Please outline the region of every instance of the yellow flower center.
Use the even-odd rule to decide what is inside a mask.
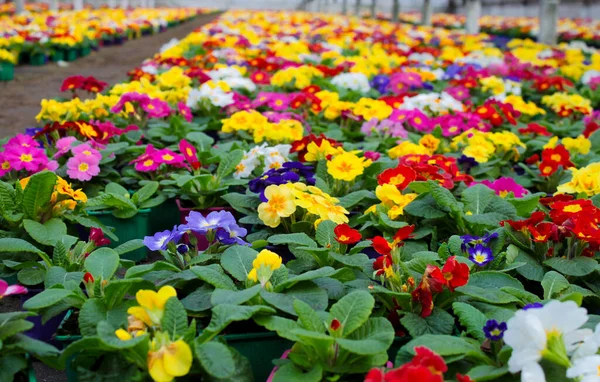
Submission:
[[[3,170],[7,170],[10,169],[10,162],[8,161],[4,161],[1,166],[1,167]]]
[[[84,155],[89,156],[91,155],[91,152],[88,150],[86,150],[82,152]]]
[[[145,161],[144,160],[143,165],[147,167],[151,166],[154,162],[152,159],[149,159]]]
[[[89,165],[86,163],[81,163],[78,167],[79,171],[84,172],[85,172],[89,169]]]
[[[396,185],[401,184],[404,182],[406,178],[402,175],[400,174],[391,178],[390,177],[390,182],[392,185]]]
[[[509,191],[503,190],[501,192],[500,190],[499,197],[500,195],[503,199],[504,198],[508,195]]]
[[[561,156],[558,154],[554,154],[551,156],[551,160],[556,162],[560,162],[561,160]]]
[[[32,155],[28,154],[21,154],[20,159],[23,162],[27,162],[27,163],[32,161],[33,159]]]
[[[565,207],[563,210],[565,212],[576,213],[582,211],[582,207],[578,204],[573,204],[575,205],[570,205]]]
[[[338,239],[341,241],[346,241],[350,239],[349,237],[345,235],[341,235]]]
[[[352,165],[346,162],[341,162],[337,167],[338,171],[343,172],[350,172],[352,169],[353,168]]]
[[[174,159],[174,157],[172,155],[168,154],[162,156],[163,160],[168,161],[170,161]]]
[[[187,149],[186,147],[186,152],[188,156],[192,156],[193,154],[192,150],[188,147]]]

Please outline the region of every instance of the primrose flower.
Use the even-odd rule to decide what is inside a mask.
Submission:
[[[274,228],[280,224],[281,218],[288,217],[296,211],[296,206],[294,196],[289,188],[284,185],[270,185],[264,189],[264,195],[268,202],[261,203],[258,207],[258,216],[265,225]]]
[[[253,268],[248,274],[248,279],[255,282],[260,282],[262,286],[265,286],[269,280],[272,274],[275,270],[280,268],[282,264],[282,258],[275,253],[267,249],[263,249],[256,257],[253,262]]]
[[[76,137],[71,136],[67,136],[69,137],[60,138],[60,139],[56,141],[55,148],[56,146],[57,151],[53,157],[56,158],[54,159],[59,158],[69,152],[73,143],[77,141]]]
[[[9,286],[7,282],[1,279],[0,280],[0,299],[7,296],[12,295],[21,294],[25,294],[29,291],[25,287],[18,285],[11,285]]]
[[[481,244],[478,244],[474,247],[468,248],[469,259],[473,262],[479,266],[484,266],[490,262],[494,259],[491,249]]]
[[[334,156],[333,159],[327,162],[327,168],[328,172],[334,179],[347,181],[350,182],[363,173],[366,167],[370,166],[371,161],[364,158],[360,158],[355,153],[345,152]]]
[[[164,308],[166,303],[169,298],[177,296],[176,290],[171,286],[162,286],[158,292],[150,290],[139,290],[136,294],[136,299],[139,306],[130,307],[127,312],[134,317],[139,320],[149,327],[156,326],[160,327],[162,318],[164,313]]]
[[[155,382],[168,382],[173,381],[175,377],[179,377],[187,375],[191,368],[193,361],[193,356],[190,346],[182,339],[175,341],[170,340],[168,333],[160,332],[156,334],[151,343],[147,358],[148,368],[150,375]]]
[[[496,320],[492,319],[488,320],[483,328],[484,333],[487,338],[494,341],[498,341],[502,339],[505,332],[507,328],[507,324],[504,322],[498,323]]]
[[[32,172],[36,172],[47,162],[47,158],[42,150],[38,148],[30,146],[9,146],[5,152],[5,158],[10,162],[12,167],[16,170],[26,170]]]
[[[67,162],[67,174],[70,178],[75,179],[82,181],[88,181],[100,173],[100,169],[97,161],[90,157],[89,158],[83,155],[79,155],[71,158]]]
[[[146,236],[143,241],[145,246],[152,251],[166,250],[167,246],[170,242],[178,243],[180,239],[186,231],[179,230],[176,225],[172,231],[167,230],[160,232],[155,233],[153,236]]]

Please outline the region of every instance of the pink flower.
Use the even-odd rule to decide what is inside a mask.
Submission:
[[[41,146],[39,142],[35,141],[32,137],[24,134],[17,134],[17,135],[8,140],[4,147],[6,148],[18,146],[23,147],[32,147],[37,148]]]
[[[461,101],[465,99],[470,98],[470,93],[468,88],[464,86],[456,86],[454,87],[450,87],[444,90],[447,93],[457,100]]]
[[[57,161],[53,160],[51,160],[47,162],[43,168],[41,168],[37,171],[49,170],[48,171],[54,172],[58,169],[59,165]]]
[[[122,95],[118,103],[111,108],[111,112],[116,113],[120,113],[123,109],[126,103],[136,103],[142,106],[146,105],[150,102],[150,98],[148,95],[135,92],[129,92],[131,93],[126,93]]]
[[[193,145],[186,141],[187,140],[182,139],[179,144],[179,149],[185,158],[185,159],[192,167],[195,170],[199,169],[202,166],[197,157],[197,151]]]
[[[93,176],[99,175],[100,169],[97,162],[93,157],[83,155],[79,155],[71,158],[67,161],[67,175],[72,179],[76,179],[82,181],[87,181],[91,180]]]
[[[367,151],[364,153],[364,157],[373,161],[377,161],[380,158],[381,154],[377,152],[371,151]]]
[[[480,182],[475,182],[470,185],[482,184],[495,191],[496,194],[502,197],[506,197],[511,191],[516,198],[520,198],[526,195],[529,191],[525,188],[517,183],[511,178],[506,177],[502,177],[492,182],[488,180],[484,180]]]
[[[142,161],[137,162],[135,165],[135,169],[138,171],[143,172],[147,172],[156,171],[160,165],[153,157],[150,157]]]
[[[390,82],[387,88],[394,93],[397,94],[405,93],[412,88],[418,88],[422,87],[423,83],[421,77],[415,73],[411,73],[402,72],[393,74],[390,78]]]
[[[95,161],[93,162],[98,162],[102,159],[102,155],[99,151],[94,149],[87,144],[82,144],[72,148],[71,151],[74,156],[81,156],[93,159]]]
[[[290,101],[289,97],[288,97],[284,94],[277,93],[273,93],[268,101],[268,106],[274,110],[277,111],[281,111],[287,109],[289,105]]]
[[[183,156],[172,151],[167,149],[161,149],[154,153],[152,157],[157,163],[161,164],[163,163],[171,165],[182,165],[185,160]]]
[[[21,294],[25,294],[29,291],[24,287],[20,285],[11,285],[9,286],[7,282],[1,279],[0,280],[0,299],[7,296],[12,295]]]
[[[177,105],[179,113],[184,117],[187,122],[191,122],[193,117],[192,114],[191,109],[183,102],[179,102]]]
[[[9,160],[5,158],[4,153],[0,152],[0,177],[4,176],[6,174],[12,170],[12,166],[10,161]]]
[[[35,172],[39,170],[40,166],[46,164],[47,160],[43,150],[29,146],[10,146],[5,152],[5,159],[9,160],[13,168],[18,171],[24,169],[31,172]]]
[[[57,151],[54,155],[53,158],[60,158],[70,150],[72,144],[78,140],[74,137],[70,136],[62,138],[61,138],[57,141],[56,142],[56,147]]]
[[[150,100],[150,102],[141,105],[143,110],[147,112],[150,118],[162,118],[166,117],[170,115],[171,111],[170,107],[168,103],[157,98],[155,98]]]

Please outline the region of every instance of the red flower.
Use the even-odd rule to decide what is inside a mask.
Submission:
[[[554,223],[562,225],[567,219],[576,217],[583,214],[589,215],[593,215],[597,214],[598,210],[593,204],[591,200],[581,199],[568,201],[557,201],[552,204],[551,209],[549,213],[550,217]]]
[[[321,89],[319,86],[315,85],[311,85],[302,89],[302,92],[306,92],[312,94],[314,94],[322,90]]]
[[[81,89],[83,85],[86,78],[82,76],[78,75],[74,76],[71,76],[66,78],[63,82],[61,86],[60,91],[63,92],[69,90],[73,91],[79,89]]]
[[[457,382],[475,382],[475,381],[471,379],[468,375],[463,375],[459,373],[457,373],[456,376]]]
[[[447,284],[447,281],[438,266],[428,265],[426,269],[419,285],[411,294],[413,299],[417,301],[422,305],[421,316],[423,317],[427,317],[431,314],[433,307],[433,293],[439,293],[443,291],[443,286]]]
[[[184,139],[182,139],[179,144],[179,149],[182,154],[186,160],[192,167],[195,170],[199,169],[202,166],[197,157],[197,152],[194,146],[188,142]]]
[[[94,282],[94,278],[92,274],[88,272],[86,272],[83,277],[84,284],[85,283],[92,283]]]
[[[111,243],[110,239],[106,238],[101,228],[91,228],[90,231],[89,240],[87,240],[95,243],[93,244],[97,247],[110,244]]]
[[[347,224],[340,224],[335,227],[334,232],[336,236],[335,240],[343,244],[353,244],[359,242],[362,238],[362,236],[358,230],[353,229]]]
[[[415,226],[413,225],[409,225],[399,229],[394,236],[394,243],[396,243],[404,241],[413,237],[412,233],[413,233]]]
[[[537,224],[543,221],[546,215],[543,211],[537,211],[532,213],[530,217],[527,219],[515,221],[511,220],[505,220],[500,223],[503,227],[507,222],[515,231],[525,231],[528,226],[532,226]]]
[[[333,319],[330,325],[330,330],[335,331],[337,331],[341,326],[341,322],[339,320],[335,319]]]
[[[390,254],[380,256],[374,261],[373,265],[373,269],[377,272],[375,272],[377,276],[381,276],[381,275],[385,274],[385,269],[392,266],[393,263]]]
[[[548,222],[542,222],[534,226],[528,226],[527,228],[531,234],[533,242],[539,242],[544,243],[550,240],[554,241],[558,241],[558,227],[554,223]]]
[[[383,237],[381,236],[377,236],[371,239],[373,247],[376,251],[378,253],[382,255],[386,255],[390,253],[392,249],[389,242]]]
[[[269,84],[270,82],[270,77],[268,73],[263,71],[255,71],[250,77],[253,82],[257,84]]]
[[[539,165],[540,174],[546,177],[550,176],[555,173],[558,169],[559,164],[555,162],[542,161]]]
[[[525,160],[525,162],[526,164],[531,165],[538,163],[540,159],[540,157],[538,154],[534,154]]]
[[[569,201],[574,199],[574,196],[569,194],[559,194],[550,197],[540,198],[540,203],[545,206],[550,207],[556,202],[564,202]]]
[[[526,128],[522,128],[518,129],[519,133],[524,134],[536,134],[544,136],[552,136],[552,133],[549,132],[546,127],[543,126],[536,123],[529,123]]]
[[[456,256],[450,256],[447,260],[441,271],[443,273],[443,277],[447,280],[447,285],[452,293],[456,287],[463,286],[467,284],[469,277],[469,269],[468,264],[460,263],[456,260]]]
[[[574,166],[570,159],[570,155],[567,149],[561,144],[560,144],[553,148],[547,148],[542,151],[542,162],[554,163],[558,165],[561,165],[566,168]]]
[[[106,82],[100,81],[93,77],[94,76],[90,76],[86,78],[85,78],[81,87],[83,89],[89,92],[94,93],[98,93],[103,91],[108,85]]]
[[[400,190],[404,190],[411,182],[415,180],[417,175],[415,171],[411,167],[400,165],[395,168],[387,169],[380,174],[379,174],[377,179],[379,185],[388,184],[394,185]]]

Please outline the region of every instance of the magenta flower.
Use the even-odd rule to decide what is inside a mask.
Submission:
[[[122,95],[118,103],[111,108],[111,112],[116,113],[120,113],[123,109],[126,103],[136,103],[142,106],[146,105],[150,102],[150,98],[148,95],[135,92],[129,92],[131,93],[126,93]]]
[[[392,113],[388,119],[394,122],[401,122],[399,123],[405,122],[408,118],[408,117],[412,115],[411,110],[408,110],[394,109]]]
[[[11,285],[9,286],[7,282],[1,279],[0,280],[0,299],[7,296],[12,295],[21,294],[25,294],[29,291],[24,287],[20,285]]]
[[[496,194],[504,198],[511,192],[513,193],[516,198],[520,198],[526,195],[529,191],[525,188],[517,183],[511,178],[506,177],[502,177],[492,182],[488,180],[484,180],[480,182],[475,182],[470,186],[477,184],[482,184],[495,191]]]
[[[135,168],[137,171],[144,172],[148,172],[155,171],[159,168],[160,164],[152,157],[151,157],[141,161],[140,161],[135,164]]]
[[[268,102],[268,106],[274,110],[277,111],[281,111],[287,109],[289,105],[290,101],[289,96],[288,98],[285,94],[279,93],[273,93],[270,98]]]
[[[87,144],[82,144],[72,148],[71,151],[74,156],[82,156],[84,157],[93,159],[94,162],[98,162],[102,159],[102,155],[99,151],[94,149]]]
[[[141,104],[143,110],[147,112],[148,116],[151,118],[162,118],[166,117],[170,115],[171,111],[170,107],[168,103],[157,98],[153,98],[149,102],[145,104]]]
[[[408,91],[412,88],[419,88],[423,86],[423,83],[421,78],[418,74],[414,73],[400,72],[401,73],[396,73],[391,76],[389,84],[387,88],[391,91],[396,94],[406,93]]]
[[[57,141],[56,142],[56,146],[55,144],[57,151],[54,155],[53,158],[59,158],[66,154],[71,149],[71,145],[77,140],[76,138],[72,136],[68,136],[68,137],[61,138]]]
[[[411,111],[414,113],[408,118],[408,124],[418,131],[425,132],[430,132],[433,128],[429,117],[417,109]]]
[[[381,156],[382,155],[378,152],[372,151],[367,151],[364,153],[364,157],[373,161],[377,161]]]
[[[470,93],[468,88],[464,86],[457,86],[453,87],[450,87],[443,90],[457,100],[461,101],[470,98]]]
[[[79,155],[69,159],[67,162],[67,175],[72,179],[76,179],[82,181],[89,181],[95,176],[99,174],[100,170],[98,163],[93,157],[83,155]]]
[[[5,159],[9,160],[13,168],[18,171],[23,169],[32,172],[37,172],[41,166],[44,166],[48,160],[43,150],[30,146],[10,146],[5,152]]]
[[[152,159],[153,159],[159,164],[163,163],[176,166],[181,165],[185,162],[185,158],[181,155],[174,152],[168,149],[161,149],[156,152],[152,155]]]
[[[6,159],[4,153],[0,152],[0,177],[4,176],[6,174],[12,170],[12,166],[10,160]]]
[[[191,122],[193,117],[192,114],[191,109],[183,102],[179,102],[177,105],[179,113],[184,117],[187,122]]]
[[[6,144],[5,143],[5,148],[13,147],[17,146],[24,147],[30,147],[37,148],[41,146],[39,142],[35,141],[32,137],[24,134],[17,134],[17,135],[8,140]]]

